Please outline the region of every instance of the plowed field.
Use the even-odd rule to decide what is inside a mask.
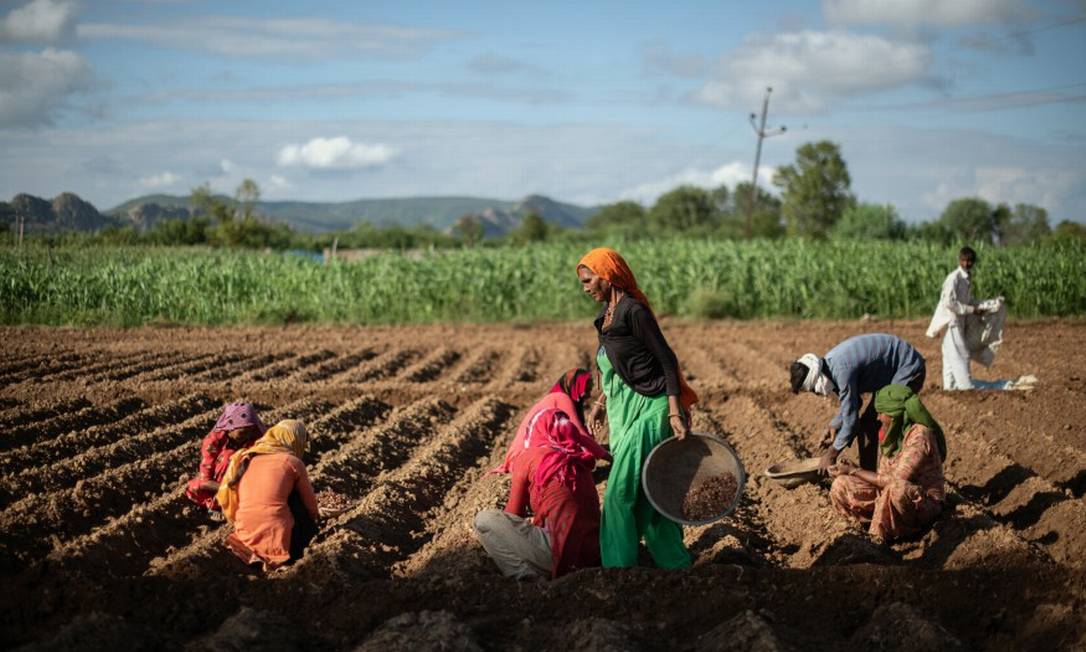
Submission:
[[[696,564],[691,570],[589,570],[552,582],[520,583],[500,577],[468,529],[475,511],[504,503],[507,481],[486,471],[497,465],[522,414],[568,366],[588,366],[595,347],[591,325],[414,327],[150,328],[131,331],[11,328],[0,331],[0,574],[4,647],[25,644],[40,648],[336,649],[365,643],[369,649],[742,649],[1069,649],[1086,647],[1086,349],[1086,322],[1011,323],[1000,358],[982,379],[1033,373],[1040,379],[1034,392],[943,393],[938,342],[925,338],[921,322],[751,323],[694,324],[665,320],[663,326],[701,400],[694,427],[720,434],[736,448],[751,476],[739,510],[724,522],[685,530]],[[812,454],[836,403],[787,391],[786,364],[807,350],[823,353],[840,339],[864,331],[894,331],[919,347],[929,362],[925,402],[948,433],[949,508],[934,528],[917,541],[878,547],[832,511],[825,486],[807,485],[788,492],[759,475],[775,461]],[[350,498],[351,509],[327,522],[302,561],[266,577],[251,573],[221,546],[227,529],[184,500],[183,485],[196,468],[199,444],[226,400],[256,401],[265,420],[303,418],[313,436],[306,460],[316,489],[330,488]]]

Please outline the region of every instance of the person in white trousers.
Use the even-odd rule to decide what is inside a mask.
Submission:
[[[969,247],[963,247],[959,252],[959,266],[947,276],[943,284],[939,301],[927,332],[928,337],[934,337],[945,327],[946,331],[942,341],[943,385],[945,390],[962,390],[973,389],[979,382],[972,379],[970,368],[971,355],[965,339],[965,320],[967,315],[981,315],[985,312],[973,299],[971,288],[972,271],[977,261],[976,251]]]

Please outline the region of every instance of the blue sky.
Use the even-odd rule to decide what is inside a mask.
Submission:
[[[755,140],[746,116],[760,108],[765,86],[773,86],[769,125],[786,125],[789,131],[765,142],[763,182],[805,142],[827,138],[840,144],[860,200],[893,203],[909,221],[933,218],[954,197],[1042,204],[1056,221],[1086,216],[1086,0],[832,0],[797,2],[422,3],[248,2],[0,0],[0,198],[23,192],[49,197],[72,190],[103,209],[149,191],[182,194],[204,181],[228,193],[246,176],[257,180],[268,199],[342,200],[389,196],[470,195],[515,199],[534,192],[588,205],[630,198],[647,203],[677,184],[731,185],[750,178]]]

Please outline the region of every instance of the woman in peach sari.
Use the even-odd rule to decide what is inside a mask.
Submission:
[[[234,531],[226,538],[226,546],[248,564],[260,563],[265,570],[271,570],[288,562],[300,558],[305,547],[317,532],[318,506],[314,491],[301,458],[307,445],[307,434],[303,423],[295,420],[284,420],[269,429],[253,446],[234,455],[216,496],[224,515],[234,526]]]
[[[945,500],[943,466],[947,452],[946,442],[941,428],[911,389],[903,385],[890,385],[875,393],[874,404],[881,426],[879,433],[880,452],[877,473],[860,469],[846,460],[839,461],[830,471],[835,477],[830,492],[831,502],[840,513],[868,525],[869,534],[877,540],[888,542],[917,535],[930,525],[940,514]]]

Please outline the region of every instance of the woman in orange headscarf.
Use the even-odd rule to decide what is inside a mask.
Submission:
[[[604,498],[600,535],[602,564],[606,567],[628,567],[637,565],[638,543],[643,537],[656,565],[666,568],[680,568],[691,564],[690,556],[683,543],[682,528],[655,510],[648,501],[641,486],[641,468],[653,446],[673,435],[681,439],[689,432],[689,407],[697,401],[697,396],[681,376],[677,359],[660,330],[647,298],[638,287],[635,277],[624,259],[611,248],[596,248],[585,255],[578,264],[577,273],[585,292],[604,305],[595,321],[600,346],[596,358],[601,380],[601,395],[610,429],[610,450],[613,460]],[[589,419],[590,425],[597,421],[595,408]]]

